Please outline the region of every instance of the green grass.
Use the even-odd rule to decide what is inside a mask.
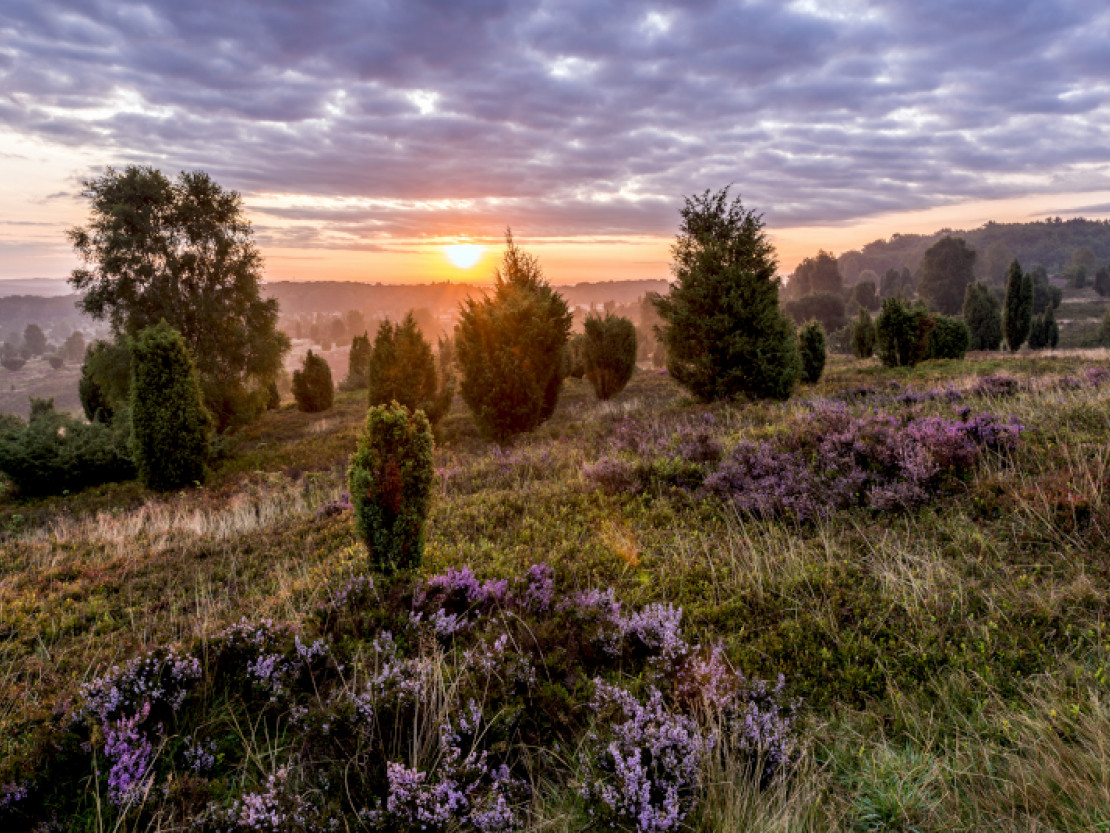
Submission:
[[[613,585],[628,604],[665,600],[683,607],[688,625],[703,644],[722,643],[737,666],[752,678],[785,675],[790,693],[801,698],[806,754],[789,788],[753,792],[723,762],[692,825],[699,830],[1040,831],[1110,829],[1110,515],[1110,385],[1069,389],[1053,381],[1108,362],[1105,353],[985,355],[894,370],[869,362],[834,358],[817,386],[803,386],[789,403],[695,405],[663,374],[641,372],[613,402],[598,404],[582,381],[569,380],[554,419],[501,454],[482,442],[459,401],[438,429],[436,463],[440,483],[430,522],[424,573],[467,564],[486,577],[515,575],[538,560],[553,564],[563,585]],[[322,415],[279,409],[246,430],[206,487],[155,498],[129,483],[34,503],[7,503],[0,512],[0,699],[0,755],[18,747],[20,733],[105,667],[156,645],[204,637],[244,616],[302,622],[328,581],[344,572],[360,551],[348,517],[318,518],[314,510],[343,491],[345,464],[366,411],[360,393],[351,393]],[[945,499],[907,515],[846,511],[814,526],[739,516],[722,504],[663,484],[639,495],[602,495],[582,476],[582,467],[598,459],[620,419],[663,433],[709,412],[724,447],[776,432],[811,400],[859,389],[969,388],[990,373],[1011,375],[1028,384],[1013,397],[964,399],[974,409],[1015,416],[1030,427],[1012,461],[994,460]],[[572,829],[567,800],[554,785],[536,798],[536,830]],[[921,412],[952,414],[952,405],[930,401]],[[865,397],[848,406],[860,414],[874,407]]]

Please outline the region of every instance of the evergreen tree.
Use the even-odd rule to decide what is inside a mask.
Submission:
[[[46,351],[47,345],[47,339],[41,328],[37,324],[31,323],[26,326],[23,335],[23,342],[25,347],[30,351],[33,356],[37,356],[41,355]]]
[[[72,362],[77,362],[82,361],[86,350],[86,342],[83,334],[79,329],[70,334],[66,339],[62,348],[62,352],[66,360]]]
[[[885,366],[914,366],[929,355],[930,337],[935,321],[921,304],[909,305],[899,298],[888,298],[883,301],[882,309],[876,323],[876,343],[880,358]]]
[[[387,319],[379,326],[369,358],[367,376],[370,405],[385,405],[395,401],[412,411],[423,410],[432,424],[436,424],[448,410],[454,389],[446,380],[441,381],[430,344],[426,341],[413,314],[410,310],[398,325],[394,325]]]
[[[637,352],[636,326],[628,319],[607,313],[604,318],[596,315],[588,316],[585,321],[583,346],[584,358],[584,374],[600,400],[607,400],[621,391],[629,381],[635,368]]]
[[[852,353],[858,358],[864,359],[869,358],[873,355],[876,341],[876,333],[874,321],[867,308],[861,307],[858,314],[851,323],[850,339]]]
[[[801,374],[804,381],[814,384],[820,379],[827,359],[826,335],[823,327],[819,321],[809,321],[801,327],[798,333],[799,351],[801,363]]]
[[[366,389],[368,385],[369,367],[372,350],[367,331],[360,335],[355,335],[352,340],[348,357],[348,373],[342,387],[346,390]]]
[[[894,297],[899,294],[901,283],[901,276],[899,271],[894,268],[888,268],[882,277],[879,287],[879,292],[880,302],[890,297]]]
[[[1101,321],[1097,337],[1097,342],[1099,346],[1106,347],[1110,347],[1110,309],[1104,315]]]
[[[334,400],[334,387],[330,367],[325,359],[309,350],[306,355],[301,369],[294,371],[292,381],[292,390],[298,409],[304,412],[319,412],[331,408]]]
[[[1023,274],[1019,263],[1015,260],[1011,264],[1007,279],[1006,292],[1003,308],[1003,330],[1007,345],[1012,352],[1016,352],[1025,341],[1028,336],[1031,324],[1033,304],[1033,288],[1031,276]]]
[[[570,336],[563,352],[563,366],[561,372],[564,378],[582,379],[586,374],[585,356],[586,349],[585,345],[586,337],[582,333]]]
[[[461,306],[454,344],[461,376],[460,393],[471,410],[480,431],[488,438],[500,441],[535,428],[554,413],[562,380],[563,349],[569,337],[572,317],[564,298],[545,281],[538,259],[519,248],[507,230],[505,255],[495,275],[494,294],[481,300],[469,299]]]
[[[805,258],[798,266],[787,284],[787,296],[797,299],[813,293],[825,293],[842,294],[843,282],[836,259],[828,252],[821,250],[817,256]]]
[[[156,325],[142,330],[132,343],[131,382],[131,418],[133,459],[140,478],[147,487],[157,490],[173,489],[203,480],[211,419],[203,407],[197,373],[183,339],[166,321]]]
[[[1037,350],[1042,349],[1048,345],[1045,319],[1043,315],[1036,315],[1032,317],[1027,342],[1027,346],[1032,350]]]
[[[1029,273],[1033,286],[1033,300],[1032,315],[1043,314],[1048,307],[1058,307],[1062,299],[1062,294],[1061,290],[1050,285],[1046,269],[1038,264]]]
[[[1104,297],[1110,295],[1110,266],[1104,265],[1095,272],[1093,284],[1095,290],[1099,296]]]
[[[433,462],[433,440],[430,425],[422,411],[410,412],[405,406],[395,403],[371,406],[367,414],[364,430],[348,472],[349,487],[357,526],[369,552],[370,562],[376,571],[388,575],[396,571],[419,567],[423,554],[425,529],[435,477]]]
[[[966,288],[974,279],[975,250],[969,247],[962,238],[945,237],[926,250],[922,262],[922,275],[918,290],[919,296],[933,309],[948,315],[958,314],[965,296]]]
[[[1003,336],[1002,327],[1001,306],[992,291],[983,283],[976,281],[967,287],[963,309],[963,318],[970,332],[970,350],[997,350],[1001,344]]]
[[[1049,306],[1046,310],[1044,316],[1044,323],[1046,346],[1054,349],[1058,346],[1059,338],[1059,328],[1057,324],[1053,307]]]
[[[827,332],[834,332],[847,325],[845,302],[841,294],[821,291],[808,294],[799,298],[782,303],[782,311],[792,319],[797,326],[812,319],[820,322]]]
[[[131,365],[131,352],[128,339],[119,342],[97,341],[87,347],[78,385],[79,396],[85,416],[89,421],[112,422],[115,414],[126,410],[130,403]]]
[[[655,301],[663,323],[659,335],[666,348],[668,369],[673,378],[702,400],[728,399],[744,394],[759,398],[788,399],[800,372],[794,326],[779,308],[774,249],[765,235],[762,217],[744,208],[739,197],[729,202],[727,189],[685,198],[679,234],[672,248],[674,281],[669,294]]]
[[[865,308],[871,311],[879,311],[881,303],[875,282],[868,280],[861,280],[852,289],[850,297],[850,302],[861,308]]]

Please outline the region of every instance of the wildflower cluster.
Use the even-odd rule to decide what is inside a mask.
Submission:
[[[593,802],[604,819],[632,822],[643,833],[677,830],[693,805],[706,741],[693,717],[673,712],[666,707],[662,693],[658,689],[649,688],[646,702],[641,702],[625,689],[597,680],[592,707],[599,717],[599,727],[586,738],[591,751],[584,762],[587,775],[580,791],[584,798]]]
[[[439,761],[434,770],[420,770],[395,761],[387,764],[388,793],[383,807],[370,816],[382,828],[391,830],[402,829],[440,830],[448,827],[468,824],[481,833],[496,833],[521,829],[520,807],[527,794],[526,783],[513,776],[506,763],[490,764],[490,752],[478,744],[484,718],[481,707],[472,700],[463,708],[456,724],[448,720],[439,727]]]
[[[138,801],[150,786],[151,769],[155,755],[165,739],[165,726],[181,707],[191,689],[202,676],[201,664],[196,656],[186,656],[172,648],[152,652],[85,684],[82,690],[82,705],[74,716],[75,722],[88,728],[97,727],[104,741],[103,750],[109,766],[107,777],[108,798],[118,807],[126,807]]]
[[[535,749],[569,749],[554,767],[545,755],[543,778],[578,779],[583,814],[646,831],[677,830],[696,803],[705,756],[721,748],[766,763],[757,776],[765,782],[787,771],[791,758],[792,716],[779,707],[783,688],[742,681],[718,652],[706,654],[683,634],[681,609],[665,603],[628,609],[609,588],[559,592],[551,566],[537,563],[513,578],[485,579],[463,566],[423,580],[399,575],[378,588],[367,576],[348,575],[327,591],[311,631],[267,621],[236,623],[191,652],[156,651],[89,683],[56,750],[79,761],[73,772],[99,770],[99,788],[121,823],[143,825],[172,805],[180,826],[216,830],[296,831],[340,829],[507,832],[527,826],[528,785],[537,779]],[[79,815],[90,791],[31,778],[27,785],[5,787],[0,795],[0,818],[14,806],[28,818],[39,818],[25,808],[29,791],[52,790],[51,812],[66,806]],[[256,738],[277,737],[260,784],[227,774],[257,771]],[[30,772],[54,771],[36,759]]]
[[[984,452],[1012,451],[1024,426],[1015,420],[1002,422],[988,414],[971,415],[965,410],[957,421],[940,417],[898,418],[891,415],[852,417],[845,408],[825,407],[798,421],[786,435],[757,443],[741,443],[705,482],[705,490],[729,500],[736,508],[762,517],[791,516],[804,521],[825,517],[832,511],[857,506],[881,510],[904,509],[920,505],[939,495],[951,482],[968,475]]]
[[[654,483],[677,486],[693,493],[718,495],[742,511],[766,518],[786,516],[806,522],[825,517],[835,510],[861,506],[884,511],[916,507],[936,497],[972,471],[984,453],[1012,451],[1024,426],[1014,419],[1003,421],[987,413],[972,414],[970,408],[960,407],[955,418],[886,413],[852,416],[845,403],[819,400],[811,411],[794,419],[785,432],[767,440],[739,442],[728,455],[721,455],[719,442],[708,431],[711,421],[687,429],[678,442],[662,446],[653,439],[633,444],[630,429],[618,436],[617,445],[666,456],[647,459],[608,454],[583,470],[586,480],[611,493],[639,493]],[[916,403],[935,396],[953,404],[962,400],[960,391],[902,393]],[[870,396],[870,387],[859,394]]]

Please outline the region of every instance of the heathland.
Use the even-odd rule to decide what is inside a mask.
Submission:
[[[8,829],[124,830],[231,829],[468,829],[583,830],[612,822],[632,828],[743,831],[1091,831],[1110,826],[1110,711],[1107,707],[1110,595],[1110,352],[1060,349],[1039,354],[970,353],[966,359],[884,369],[877,361],[832,357],[823,377],[786,402],[695,404],[664,372],[638,371],[618,397],[598,403],[582,380],[569,379],[552,419],[507,447],[485,443],[459,400],[437,428],[434,493],[423,565],[415,576],[371,582],[348,506],[346,472],[366,411],[365,392],[340,393],[330,411],[307,415],[285,404],[239,432],[204,486],[158,497],[133,482],[100,486],[75,495],[3,502],[0,514],[0,807]]]

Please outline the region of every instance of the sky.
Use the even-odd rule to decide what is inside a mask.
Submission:
[[[110,166],[153,165],[168,174],[201,168],[241,194],[265,262],[266,278],[382,281],[489,280],[506,227],[540,259],[551,282],[665,277],[683,196],[726,186],[764,216],[784,273],[821,247],[838,253],[888,235],[1060,216],[1110,217],[1110,4],[1103,0],[850,0],[630,2],[595,0],[167,0],[3,0],[0,36],[0,278],[65,277],[77,264],[64,232],[89,216],[81,184]],[[445,257],[445,244],[485,246],[475,266],[462,269]]]

